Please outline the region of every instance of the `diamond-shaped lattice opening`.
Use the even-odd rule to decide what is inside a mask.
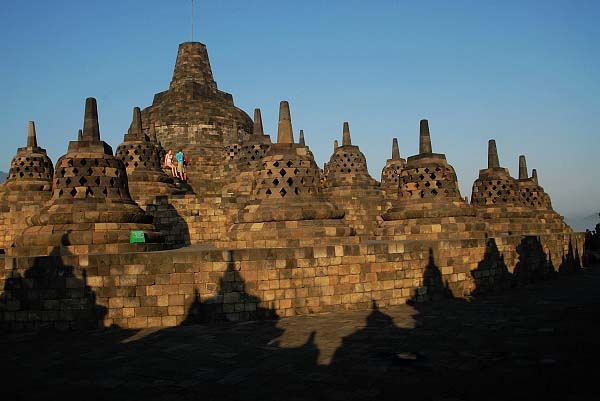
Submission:
[[[94,169],[90,168],[87,170],[87,174],[91,176],[93,174],[93,170]]]
[[[421,198],[424,198],[425,196],[425,192],[424,191],[420,191],[419,195],[420,195]]]
[[[278,161],[275,161],[273,164],[274,167],[279,167],[279,165],[280,165]]]
[[[105,186],[102,192],[105,196],[108,194],[108,191],[106,187]]]
[[[76,188],[73,188],[70,192],[71,196],[74,197],[76,196],[77,192]]]
[[[431,184],[428,180],[425,184],[425,185],[428,189],[431,185]]]
[[[296,170],[295,168],[293,172],[294,174],[295,175],[299,175],[297,174],[301,171],[300,170],[296,168]]]
[[[286,188],[282,188],[279,192],[281,196],[281,197],[285,197],[287,193],[288,192],[284,189]]]
[[[303,176],[300,181],[300,182],[303,186],[306,182]]]
[[[432,189],[431,192],[432,195],[436,196],[438,193],[439,192],[435,189]]]
[[[425,173],[429,173],[430,171],[430,169],[428,168],[426,168],[424,169]]]
[[[77,168],[73,168],[72,172],[73,172],[74,175],[78,174],[78,172],[79,172]]]
[[[94,194],[92,190],[90,190],[92,189],[88,187],[86,190],[86,196],[92,196],[92,198]]]
[[[94,181],[97,186],[100,185],[101,179],[100,181],[100,177],[98,177],[94,180],[96,181]]]
[[[67,162],[67,166],[70,167],[74,166],[73,165],[73,159],[69,159]]]
[[[291,177],[286,181],[290,187],[291,186],[292,186],[294,182],[292,178]]]
[[[272,193],[273,192],[269,189],[267,189],[266,192],[267,195],[271,195]]]
[[[115,181],[114,178],[110,178],[110,182],[109,180],[110,186],[114,186]]]
[[[293,163],[290,159],[286,164],[288,168],[292,166],[293,164]]]
[[[298,187],[294,188],[294,192],[297,196],[299,193],[300,192]]]
[[[443,183],[442,185],[442,181],[436,181],[436,185],[438,188],[442,187]]]
[[[84,185],[87,183],[87,179],[86,181],[85,177],[81,177],[78,181],[82,187]]]
[[[283,178],[287,173],[286,171],[283,167],[279,172],[279,173]]]
[[[425,177],[422,173],[419,177],[420,180],[424,180]]]
[[[61,188],[58,193],[59,197],[63,195],[64,192]]]
[[[272,171],[271,170],[267,170],[267,175],[270,175],[268,176],[272,175]]]
[[[278,186],[279,185],[279,181],[276,177],[272,182],[274,186]]]
[[[70,185],[72,181],[70,177],[69,177],[65,180],[65,184],[67,185]]]
[[[138,165],[139,165],[137,161],[133,163],[134,167],[138,167]]]
[[[83,166],[85,166],[87,163],[86,159],[81,159],[80,161],[80,165]]]
[[[430,176],[431,179],[434,180],[436,179],[436,175],[433,173],[431,173]]]

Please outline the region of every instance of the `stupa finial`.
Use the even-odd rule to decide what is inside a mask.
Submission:
[[[433,153],[432,152],[430,133],[428,124],[428,120],[424,119],[420,121],[420,133],[419,150],[419,154]]]
[[[519,158],[519,179],[527,179],[528,177],[527,167],[525,155],[520,155]]]
[[[33,148],[39,146],[37,145],[36,130],[34,121],[29,121],[28,126],[28,130],[27,147]]]
[[[289,104],[287,101],[281,101],[280,104],[279,114],[278,131],[278,135],[277,142],[278,144],[289,143],[289,144],[294,143],[293,134]]]
[[[494,139],[490,139],[488,142],[488,169],[493,168],[498,168],[500,167],[499,160],[497,152],[496,143]]]
[[[261,112],[260,108],[255,108],[254,113],[254,114],[253,135],[264,135],[263,125],[262,121]]]
[[[399,160],[400,158],[400,154],[399,149],[398,142],[397,138],[393,138],[392,153],[392,160]]]
[[[82,137],[82,139],[86,141],[99,142],[100,140],[99,124],[98,120],[97,103],[95,98],[90,97],[86,99],[84,122]]]
[[[537,185],[538,183],[538,176],[537,171],[536,169],[532,169],[532,179]]]
[[[344,122],[343,125],[343,131],[342,146],[350,146],[352,145],[351,140],[349,126],[348,122]]]
[[[133,112],[132,122],[128,131],[128,134],[137,138],[141,138],[142,136],[141,111],[139,107],[134,107]]]
[[[149,138],[151,142],[156,143],[157,141],[156,130],[155,123],[153,122],[150,123],[149,132]]]
[[[306,146],[305,144],[304,131],[301,129],[299,133],[299,144],[302,146]]]
[[[334,139],[334,151],[336,151],[338,149],[339,145],[337,138],[335,141]]]

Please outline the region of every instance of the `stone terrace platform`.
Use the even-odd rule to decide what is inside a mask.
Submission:
[[[485,400],[528,399],[577,400],[594,399],[599,390],[594,380],[600,349],[598,330],[600,319],[600,267],[596,266],[571,276],[516,289],[505,294],[469,300],[449,299],[433,303],[394,306],[383,309],[338,312],[263,321],[136,330],[110,329],[106,330],[65,332],[47,331],[22,334],[4,334],[0,339],[0,353],[4,369],[1,378],[3,399],[57,399],[68,394],[83,396],[87,399],[138,400],[284,400],[366,400],[370,399]]]

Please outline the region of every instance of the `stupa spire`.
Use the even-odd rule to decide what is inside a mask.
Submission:
[[[488,168],[496,168],[500,167],[497,151],[495,139],[490,139],[488,142]]]
[[[399,149],[398,142],[397,138],[393,138],[392,153],[392,160],[399,160],[400,158],[400,154]]]
[[[199,85],[206,88],[207,87],[212,91],[216,91],[217,86],[214,80],[206,47],[204,44],[197,42],[186,42],[179,45],[178,53],[170,88],[173,89],[191,83]]]
[[[304,130],[303,132],[302,128],[299,133],[299,143],[301,146],[305,146]]]
[[[538,183],[538,178],[537,171],[536,169],[532,169],[532,179],[537,185]]]
[[[428,120],[424,119],[420,121],[420,133],[419,150],[419,154],[433,153],[432,152],[430,133],[428,124]]]
[[[100,142],[100,135],[99,128],[97,107],[97,103],[95,98],[90,97],[86,99],[84,122],[82,137],[83,141]]]
[[[141,111],[139,107],[134,107],[133,111],[132,122],[128,131],[128,134],[133,137],[137,138],[141,138],[142,136]]]
[[[38,146],[37,143],[36,132],[35,125],[34,121],[29,121],[28,126],[28,130],[27,147],[33,148]]]
[[[528,177],[528,175],[526,161],[525,155],[520,155],[519,158],[519,179],[527,179]]]
[[[348,122],[344,122],[343,125],[343,131],[342,146],[350,146],[352,145],[351,140],[349,126]]]
[[[262,121],[261,112],[260,108],[255,108],[254,113],[253,130],[253,134],[256,135],[264,135],[263,125]]]
[[[335,141],[334,139],[334,151],[338,149],[339,145],[337,138]]]
[[[281,101],[280,104],[279,115],[278,132],[277,144],[288,143],[294,143],[293,134],[289,104],[287,101]]]
[[[156,129],[155,124],[153,121],[150,125],[149,130],[149,138],[151,142],[155,143],[157,142]]]

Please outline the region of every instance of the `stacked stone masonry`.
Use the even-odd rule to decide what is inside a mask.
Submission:
[[[281,102],[276,144],[263,131],[260,109],[254,110],[254,120],[234,105],[232,96],[216,88],[205,45],[190,42],[181,44],[169,90],[156,94],[150,108],[134,110],[133,121],[113,157],[112,148],[100,139],[95,100],[87,99],[83,131],[54,166],[38,143],[33,123],[29,124],[27,147],[17,150],[7,182],[0,185],[0,325],[9,328],[111,326],[138,328],[220,320],[234,321],[370,307],[374,301],[380,307],[412,301],[434,300],[449,295],[464,297],[505,289],[577,269],[582,253],[583,233],[574,233],[553,209],[548,195],[539,184],[536,170],[530,178],[523,155],[517,179],[499,164],[495,141],[488,146],[488,168],[480,170],[469,204],[460,194],[456,173],[443,154],[433,153],[427,120],[420,123],[419,154],[401,160],[396,139],[378,182],[369,175],[366,157],[351,140],[348,122],[344,124],[342,146],[336,146],[324,170],[319,169],[302,132],[297,143],[294,138],[288,102]],[[163,160],[167,149],[184,150],[190,160],[187,183],[172,177]],[[130,243],[132,231],[143,232],[144,243]]]

